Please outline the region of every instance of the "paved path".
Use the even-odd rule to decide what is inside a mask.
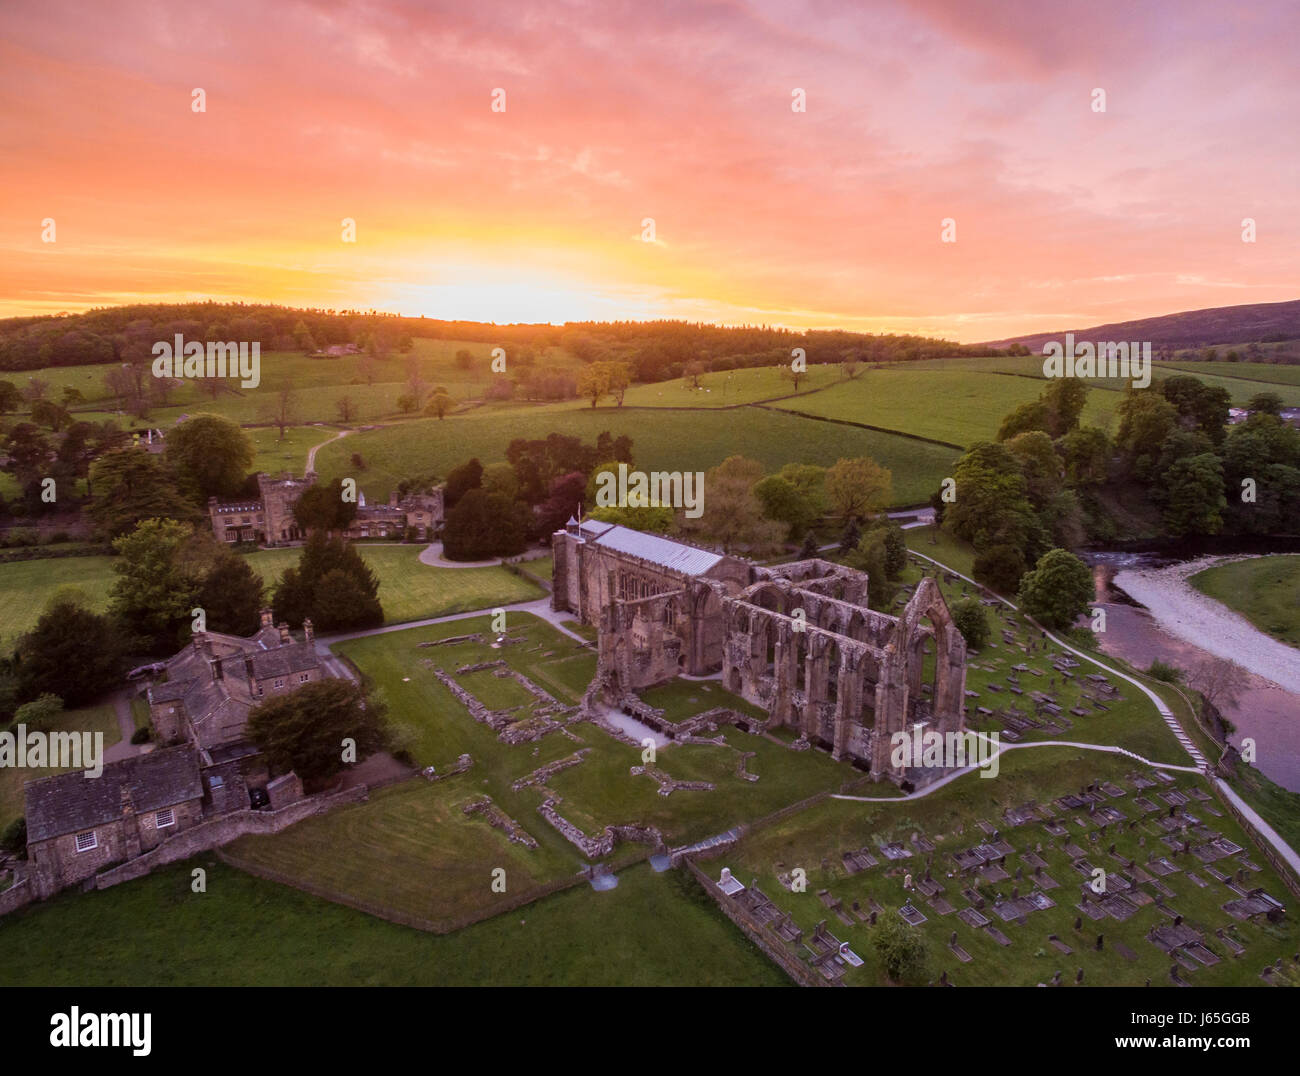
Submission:
[[[335,440],[340,439],[353,432],[351,429],[346,429],[336,433],[335,435],[323,442],[314,446],[309,449],[306,462],[305,473],[312,473],[315,469],[314,465],[317,451],[321,448]]]
[[[1159,769],[1193,773],[1202,773],[1197,767],[1154,762],[1126,749],[1113,745],[1092,744],[1067,741],[1048,740],[1014,744],[999,744],[998,749],[989,759],[1000,757],[1003,753],[1013,750],[1043,747],[1067,747],[1122,754],[1150,767]],[[951,772],[938,780],[916,791],[902,796],[886,797],[868,797],[845,794],[832,794],[830,798],[863,802],[891,803],[922,798],[963,776],[984,768],[980,765],[972,765]]]
[[[136,730],[134,719],[129,700],[129,693],[123,689],[114,693],[110,701],[115,710],[121,737],[117,743],[105,748],[103,761],[107,763],[119,761],[142,753],[146,745],[131,744],[131,739]]]
[[[384,626],[379,628],[317,637],[318,652],[324,652],[321,647],[348,640],[484,616],[494,612],[490,607],[442,616]],[[572,614],[551,609],[549,596],[527,602],[499,606],[508,613],[514,611],[530,613],[546,621],[559,632],[594,649],[594,644],[560,622],[566,620],[571,621],[575,619]]]
[[[429,566],[454,569],[496,566],[502,564],[502,558],[495,558],[472,562],[448,560],[444,556],[444,549],[442,541],[432,541],[419,555],[420,562]]]

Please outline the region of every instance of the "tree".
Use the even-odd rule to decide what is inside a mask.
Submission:
[[[263,752],[273,772],[295,772],[309,789],[317,789],[347,767],[341,746],[348,739],[355,744],[357,761],[386,748],[390,741],[385,706],[380,698],[367,695],[362,686],[348,679],[330,678],[306,684],[294,691],[270,697],[250,712],[247,727],[248,736]]]
[[[753,489],[763,475],[762,465],[753,460],[738,456],[731,456],[705,474],[703,489],[707,490],[707,497],[703,497],[703,512],[698,518],[683,517],[679,524],[683,532],[720,545],[729,552],[744,551],[759,555],[778,550],[783,543],[786,525],[765,518],[761,504]]]
[[[31,407],[31,415],[33,422],[43,426],[47,426],[53,431],[57,432],[71,423],[72,419],[68,412],[61,406],[51,401],[43,399],[34,400]]]
[[[141,520],[152,519],[186,520],[194,515],[195,509],[182,500],[170,472],[160,458],[141,448],[126,448],[108,453],[92,464],[89,471],[91,501],[87,511],[98,535],[107,539],[117,538],[133,530]]]
[[[1001,593],[1015,593],[1026,570],[1026,560],[1019,548],[1008,544],[994,544],[980,551],[973,560],[972,574],[976,580]]]
[[[1079,427],[1072,430],[1057,442],[1057,446],[1064,460],[1066,481],[1071,487],[1091,487],[1103,484],[1107,479],[1112,446],[1106,432],[1096,427]]]
[[[1215,656],[1207,656],[1195,665],[1188,678],[1189,685],[1201,695],[1206,705],[1216,711],[1235,707],[1239,697],[1250,685],[1250,675],[1243,667],[1228,659]]]
[[[791,382],[793,391],[797,393],[799,389],[799,383],[808,376],[808,372],[805,366],[790,364],[788,365],[783,365],[781,369],[781,375],[783,379]]]
[[[1116,439],[1116,446],[1126,457],[1136,476],[1140,479],[1147,480],[1165,439],[1174,429],[1178,420],[1178,410],[1159,393],[1150,391],[1139,391],[1126,394],[1116,410],[1120,417],[1119,429]]]
[[[685,364],[682,369],[682,377],[687,386],[694,389],[698,389],[701,387],[700,382],[701,377],[707,372],[705,365],[697,361],[692,361]]]
[[[357,407],[351,397],[345,394],[336,400],[335,407],[341,421],[345,424],[349,423],[357,416]]]
[[[1260,413],[1278,416],[1285,405],[1281,396],[1274,392],[1263,392],[1252,395],[1245,408],[1252,413]],[[4,409],[0,403],[0,414]]]
[[[799,552],[799,559],[804,560],[820,558],[820,550],[816,536],[813,532],[809,531],[805,536]]]
[[[462,348],[455,351],[454,360],[458,368],[464,371],[469,371],[474,364],[474,354],[467,349]]]
[[[606,367],[608,380],[607,391],[614,397],[617,406],[622,407],[625,394],[631,383],[631,374],[629,366],[622,362],[612,361],[602,364]]]
[[[569,518],[578,516],[586,494],[587,479],[581,472],[575,471],[552,480],[546,499],[540,503],[535,513],[534,535],[545,537],[564,528]]]
[[[918,929],[903,921],[896,911],[887,909],[880,917],[872,933],[872,944],[889,978],[896,981],[903,977],[921,975],[927,966],[929,958],[929,948],[925,937]]]
[[[255,455],[253,441],[236,423],[222,416],[211,414],[198,414],[170,431],[165,441],[164,457],[174,472],[181,489],[205,506],[209,496],[228,497],[238,494],[244,484]]]
[[[768,518],[785,524],[788,529],[788,539],[797,541],[801,539],[811,525],[819,518],[820,514],[808,495],[788,479],[778,474],[766,476],[754,485],[753,491],[762,506],[764,515]]]
[[[293,514],[296,521],[303,530],[309,533],[320,531],[345,531],[356,517],[358,505],[355,501],[343,499],[343,479],[336,478],[326,484],[318,483],[303,491],[293,506]]]
[[[480,488],[482,484],[483,467],[477,458],[471,458],[468,462],[449,471],[444,492],[444,505],[449,512],[469,490]]]
[[[1040,399],[1021,404],[1004,417],[996,435],[996,440],[1000,442],[1008,440],[1020,434],[1037,430],[1045,432],[1052,423],[1047,405]]]
[[[491,494],[479,487],[467,491],[447,514],[443,530],[444,555],[450,560],[479,560],[492,557],[517,555],[525,549],[532,522],[530,510],[522,502],[509,500],[500,494]]]
[[[1223,522],[1222,515],[1227,505],[1224,493],[1222,460],[1216,455],[1209,452],[1179,460],[1169,470],[1165,478],[1165,500],[1164,523],[1169,534],[1174,537],[1215,534],[1222,529]]]
[[[193,527],[170,519],[149,519],[140,523],[130,534],[118,538],[112,543],[118,555],[112,566],[117,578],[111,588],[110,612],[139,645],[152,652],[171,650],[182,644],[190,631],[191,613],[197,602],[199,582],[181,556],[182,548],[193,538]]]
[[[902,529],[894,520],[883,518],[876,521],[868,530],[867,537],[878,538],[882,544],[885,572],[889,579],[899,579],[906,569],[908,561],[908,550]]]
[[[421,410],[429,385],[422,373],[420,364],[418,359],[411,357],[407,363],[407,375],[406,386],[412,402],[411,411],[415,412]]]
[[[84,597],[62,592],[49,602],[34,628],[20,639],[17,647],[20,690],[21,697],[30,699],[44,693],[57,694],[72,708],[89,704],[117,684],[121,652],[118,631],[108,618],[90,611]]]
[[[444,387],[438,386],[434,390],[424,411],[426,415],[435,416],[441,420],[454,407],[454,402]]]
[[[65,709],[63,701],[58,695],[51,693],[45,693],[18,707],[14,715],[14,722],[25,726],[32,731],[49,731]]]
[[[577,380],[577,391],[579,396],[590,399],[593,410],[599,401],[610,389],[610,379],[606,363],[594,363],[584,368],[579,372]]]
[[[8,413],[17,409],[22,399],[21,394],[17,388],[12,382],[5,380],[0,380],[0,415]]]
[[[297,422],[297,396],[291,384],[286,382],[278,389],[270,403],[261,409],[261,413],[264,420],[277,428],[279,441],[284,439],[287,428]]]
[[[1077,378],[1066,377],[1052,380],[1040,396],[1048,415],[1046,432],[1054,438],[1063,436],[1076,427],[1085,405],[1089,389],[1086,383]]]
[[[316,345],[309,328],[303,320],[299,319],[293,327],[292,333],[296,347],[304,354],[310,354],[316,350]]]
[[[222,547],[219,552],[212,567],[203,578],[197,593],[197,604],[205,611],[206,625],[209,630],[248,637],[257,631],[260,621],[260,612],[264,605],[264,585],[260,576],[251,567],[248,559]]]
[[[1094,599],[1095,589],[1091,571],[1083,561],[1066,550],[1057,548],[1050,551],[1041,558],[1034,569],[1021,580],[1019,598],[1026,612],[1049,628],[1064,629],[1070,627],[1077,618],[1085,613]]]
[[[285,570],[273,594],[272,605],[278,620],[299,624],[309,617],[318,631],[335,631],[379,626],[383,621],[383,609],[378,597],[379,583],[373,571],[357,551],[342,538],[328,538],[319,532],[311,535],[303,549],[297,564]]]
[[[861,532],[860,527],[856,519],[850,519],[846,525],[841,535],[839,551],[842,556],[846,556],[858,547],[861,541]]]
[[[490,494],[498,494],[511,501],[515,500],[519,491],[519,481],[514,469],[506,461],[487,466],[483,472],[481,489]]]
[[[981,650],[988,642],[992,634],[985,608],[977,598],[968,597],[956,601],[951,608],[953,623],[961,634],[970,650]]]
[[[887,505],[892,497],[892,476],[890,471],[869,458],[861,457],[853,459],[840,458],[825,474],[825,489],[831,510],[847,521],[851,519],[860,521]]]

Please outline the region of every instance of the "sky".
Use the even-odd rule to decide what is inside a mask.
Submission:
[[[6,0],[0,7],[0,316],[46,314],[135,301],[241,300],[503,322],[666,318],[935,335],[968,343],[1193,309],[1300,298],[1300,81],[1295,56],[1300,4],[1277,3],[924,0],[825,2],[339,2],[298,0],[213,2]],[[1255,242],[1242,242],[1244,219],[1254,220]]]

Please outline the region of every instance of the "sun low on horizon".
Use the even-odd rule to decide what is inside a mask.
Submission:
[[[660,319],[916,333],[967,342],[1207,307],[1293,300],[1300,272],[1293,128],[1300,101],[1291,44],[1298,13],[1282,2],[1232,14],[1212,3],[999,4],[941,0],[882,3],[696,3],[651,9],[631,3],[232,3],[211,7],[126,2],[103,6],[17,1],[0,14],[0,316],[43,315],[132,302],[236,300],[492,322],[550,322]]]

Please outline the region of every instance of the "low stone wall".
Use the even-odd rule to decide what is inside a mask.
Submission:
[[[486,794],[466,804],[461,810],[467,815],[482,813],[489,825],[504,832],[510,841],[534,850],[539,847],[535,839],[518,823],[507,815]]]
[[[708,876],[688,858],[683,858],[686,867],[729,919],[799,986],[821,986],[842,985],[825,980],[812,968],[806,964],[779,939],[767,931],[742,908],[724,894]]]
[[[21,907],[35,899],[34,890],[27,880],[23,879],[14,883],[11,887],[0,894],[0,915],[4,915]]]
[[[91,880],[93,888],[102,889],[144,876],[156,867],[183,860],[200,852],[213,849],[246,835],[277,833],[306,818],[352,803],[366,802],[369,790],[364,786],[357,786],[333,794],[305,799],[276,811],[241,810],[199,824],[163,842],[149,852],[96,875]]]

